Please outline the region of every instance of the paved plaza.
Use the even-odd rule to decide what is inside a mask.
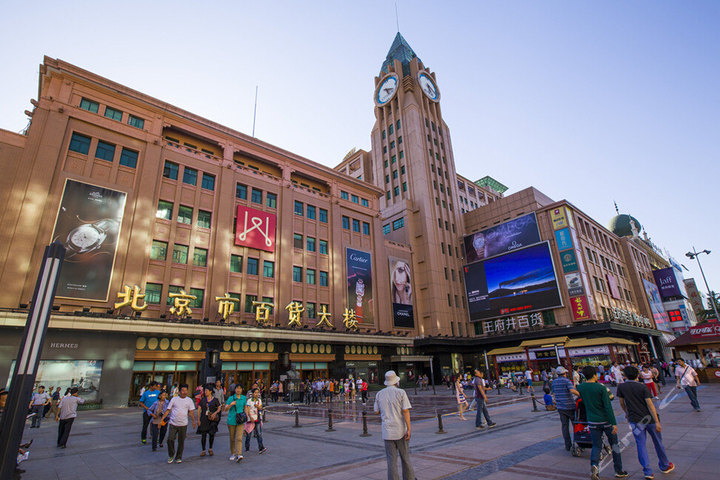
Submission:
[[[256,442],[241,464],[230,462],[227,426],[223,424],[216,438],[214,457],[200,457],[200,437],[189,431],[182,464],[167,464],[166,448],[152,453],[151,447],[140,443],[141,414],[133,408],[81,411],[74,425],[67,450],[55,448],[57,429],[55,421],[45,420],[40,429],[26,429],[24,440],[34,439],[30,460],[21,465],[28,471],[20,478],[81,480],[100,479],[143,479],[170,478],[301,480],[321,479],[338,480],[386,478],[386,465],[379,423],[368,405],[368,437],[362,437],[362,405],[348,406],[334,404],[334,431],[328,432],[327,410],[318,406],[298,407],[300,428],[294,428],[294,409],[284,404],[271,404],[264,430],[264,442],[269,452],[258,456]],[[564,450],[556,412],[533,411],[529,398],[505,391],[501,395],[491,394],[490,416],[499,426],[490,430],[476,431],[472,411],[463,422],[455,415],[443,414],[444,434],[439,434],[435,411],[446,412],[453,408],[453,396],[442,386],[434,397],[431,392],[410,393],[415,406],[411,445],[412,459],[418,480],[441,479],[464,480],[485,478],[495,480],[542,478],[564,480],[589,479],[589,450],[577,459]],[[655,469],[657,478],[693,480],[717,477],[720,461],[716,451],[720,443],[720,385],[703,386],[698,392],[703,411],[695,413],[684,393],[667,386],[658,403],[665,445],[676,470],[667,476]],[[637,459],[634,441],[616,399],[614,403],[619,423],[619,438],[628,444],[623,451],[623,465],[633,479],[644,478]],[[602,474],[602,478],[614,478],[611,464]],[[651,461],[656,465],[657,460],[650,446]]]

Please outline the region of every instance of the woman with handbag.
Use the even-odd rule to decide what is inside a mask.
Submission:
[[[226,402],[225,411],[228,413],[227,420],[230,442],[230,449],[231,455],[229,460],[239,462],[243,460],[242,451],[242,444],[243,426],[247,419],[245,411],[247,400],[246,396],[242,394],[243,390],[241,385],[236,385],[234,393],[230,395]]]
[[[461,420],[467,420],[464,416],[464,412],[469,406],[466,398],[464,392],[463,387],[460,381],[460,377],[458,376],[455,382],[456,393],[456,397],[458,405],[458,412]]]
[[[206,442],[209,436],[209,448],[208,453],[210,457],[214,455],[213,449],[214,437],[218,430],[218,426],[222,407],[219,400],[214,395],[214,390],[212,385],[205,385],[204,390],[204,395],[199,402],[199,411],[200,415],[198,428],[196,433],[201,434],[201,444],[202,448],[201,457],[206,456]]]
[[[148,413],[152,418],[150,426],[152,442],[152,451],[157,451],[158,446],[162,448],[164,439],[168,428],[167,426],[167,422],[162,420],[163,415],[169,403],[167,392],[161,391],[156,402],[148,409]]]
[[[250,451],[250,445],[251,435],[255,437],[257,441],[260,455],[267,451],[263,444],[262,433],[262,425],[261,414],[263,406],[260,396],[260,391],[257,389],[252,389],[251,398],[247,400],[245,409],[247,420],[244,426],[245,436],[245,450]]]

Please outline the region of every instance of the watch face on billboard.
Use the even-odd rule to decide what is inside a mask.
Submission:
[[[270,252],[274,252],[275,248],[276,224],[276,217],[274,214],[240,205],[237,205],[237,211],[235,245],[247,247]]]
[[[485,229],[464,238],[465,257],[468,263],[474,262],[505,253],[540,242],[540,236],[535,213],[531,213],[501,224]]]

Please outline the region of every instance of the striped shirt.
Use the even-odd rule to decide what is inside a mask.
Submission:
[[[569,390],[575,387],[570,380],[561,376],[552,382],[551,388],[554,395],[557,407],[560,410],[575,410],[575,403],[573,395]]]

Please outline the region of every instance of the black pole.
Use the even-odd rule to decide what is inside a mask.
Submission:
[[[500,387],[501,389],[501,387],[499,379],[498,378],[497,385],[497,394],[500,395],[501,395]]]
[[[434,360],[433,356],[431,356],[430,364],[431,374],[431,379],[433,391],[433,394],[436,395],[436,392],[434,378],[433,360]]]
[[[531,397],[533,406],[533,410],[531,411],[537,412],[538,410],[536,400],[534,393],[535,392],[531,392]]]
[[[294,412],[295,419],[295,423],[293,427],[294,428],[300,428],[299,419],[299,412],[297,408]]]
[[[367,437],[372,435],[368,433],[367,418],[367,412],[363,409],[362,413],[363,433],[359,436],[363,437]]]
[[[15,469],[18,449],[21,441],[28,408],[41,356],[44,338],[47,331],[62,264],[65,254],[65,249],[60,243],[56,242],[46,247],[26,323],[23,338],[20,345],[11,382],[10,389],[0,427],[0,479],[11,478]]]
[[[440,412],[437,412],[438,428],[438,432],[437,430],[436,434],[445,434],[447,433],[444,429],[443,427],[442,416]]]
[[[332,409],[328,409],[328,428],[325,430],[329,432],[335,431],[335,429],[333,427],[333,422]]]

